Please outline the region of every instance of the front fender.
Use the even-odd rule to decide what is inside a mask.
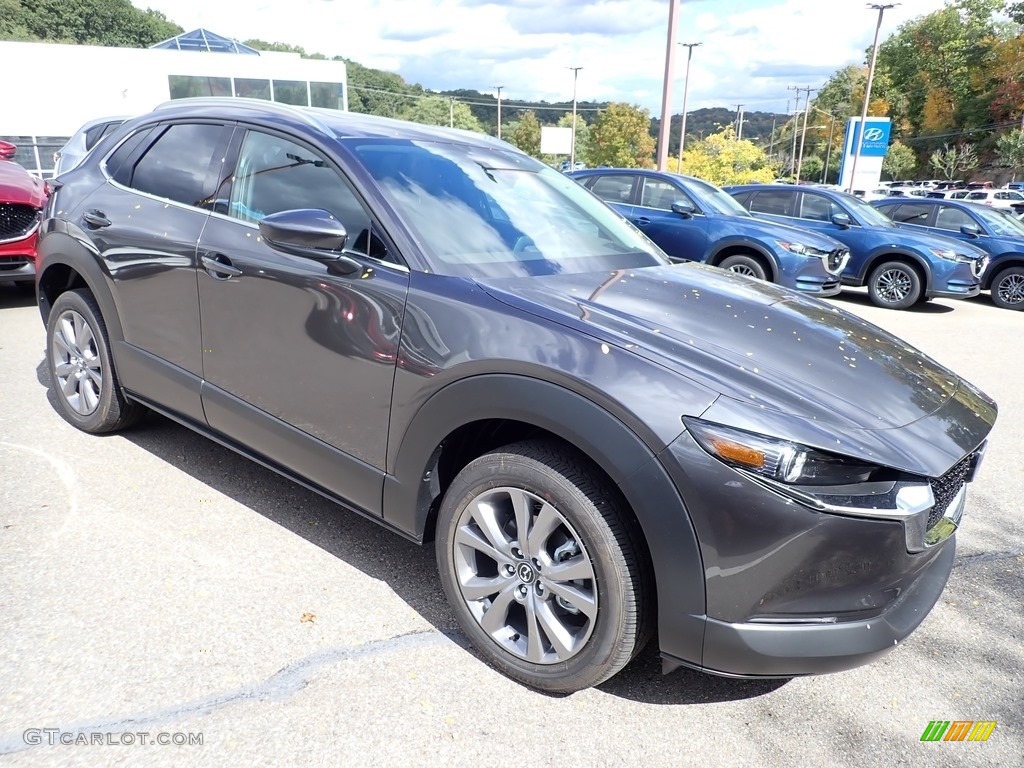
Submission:
[[[920,268],[924,277],[923,291],[931,291],[932,281],[932,270],[930,265],[924,258],[910,250],[903,247],[882,246],[873,250],[865,261],[858,279],[864,284],[874,268],[883,261],[899,258],[907,259]]]
[[[424,539],[435,479],[431,470],[440,441],[461,426],[486,419],[508,419],[542,428],[574,445],[598,464],[621,490],[634,513],[645,536],[657,582],[659,626],[662,647],[671,647],[675,656],[696,660],[701,658],[706,600],[702,560],[693,526],[682,498],[653,450],[615,416],[579,394],[542,380],[508,374],[485,374],[459,380],[436,392],[420,409],[407,430],[398,452],[394,474],[386,477],[383,502],[384,520],[420,541]]]
[[[756,253],[767,261],[771,273],[769,277],[771,282],[777,283],[779,279],[779,267],[777,259],[772,252],[759,242],[744,238],[730,237],[717,240],[707,262],[716,266],[720,259],[719,255],[724,251],[731,248],[741,247]]]

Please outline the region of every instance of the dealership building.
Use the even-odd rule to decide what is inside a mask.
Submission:
[[[28,73],[32,76],[9,77],[5,83],[0,114],[0,138],[19,146],[15,160],[32,172],[45,178],[52,174],[54,154],[83,123],[95,118],[137,115],[171,99],[199,96],[249,97],[291,104],[342,110],[348,109],[346,67],[344,62],[301,58],[299,54],[259,51],[201,28],[143,49],[22,42],[0,42],[0,71]]]

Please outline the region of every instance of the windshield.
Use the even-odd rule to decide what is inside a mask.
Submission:
[[[750,213],[730,195],[719,188],[705,181],[693,178],[679,178],[686,189],[699,198],[702,206],[718,214],[733,215],[750,217]]]
[[[383,139],[350,140],[349,145],[416,236],[433,271],[442,274],[476,277],[511,277],[609,270],[668,264],[668,259],[653,243],[575,181],[516,151],[438,142]]]
[[[871,226],[890,228],[897,228],[896,224],[883,213],[879,210],[858,198],[852,195],[845,193],[840,193],[839,197],[843,205],[845,205],[861,223]]]
[[[992,231],[994,235],[999,236],[1018,238],[1024,238],[1024,223],[1011,213],[980,206],[975,206],[974,211]]]

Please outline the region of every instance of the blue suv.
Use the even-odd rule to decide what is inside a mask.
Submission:
[[[705,181],[686,176],[640,169],[598,168],[567,174],[589,189],[642,231],[671,257],[702,262],[818,296],[833,296],[841,291],[840,276],[848,258],[848,249],[836,240],[804,230],[765,222],[754,218],[719,188]]]
[[[923,199],[878,200],[874,205],[899,225],[910,231],[937,233],[963,240],[986,251],[990,258],[989,264],[982,276],[981,290],[991,290],[992,301],[998,306],[1007,309],[1024,310],[1024,223],[1011,214],[980,204],[955,200]]]
[[[842,277],[842,284],[856,286],[867,285],[871,301],[882,308],[905,309],[934,297],[967,298],[980,293],[980,277],[987,260],[987,254],[970,244],[923,232],[909,232],[901,229],[877,209],[854,196],[827,188],[767,184],[729,187],[727,191],[745,208],[759,217],[809,228],[845,243],[850,248],[850,258]]]

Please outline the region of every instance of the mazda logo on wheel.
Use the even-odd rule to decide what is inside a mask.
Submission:
[[[523,583],[528,584],[534,580],[535,576],[534,572],[530,565],[524,562],[525,563],[520,563],[517,569],[517,574],[519,578]]]
[[[883,129],[879,128],[869,128],[864,131],[864,140],[874,142],[880,141],[883,137],[884,133]]]

